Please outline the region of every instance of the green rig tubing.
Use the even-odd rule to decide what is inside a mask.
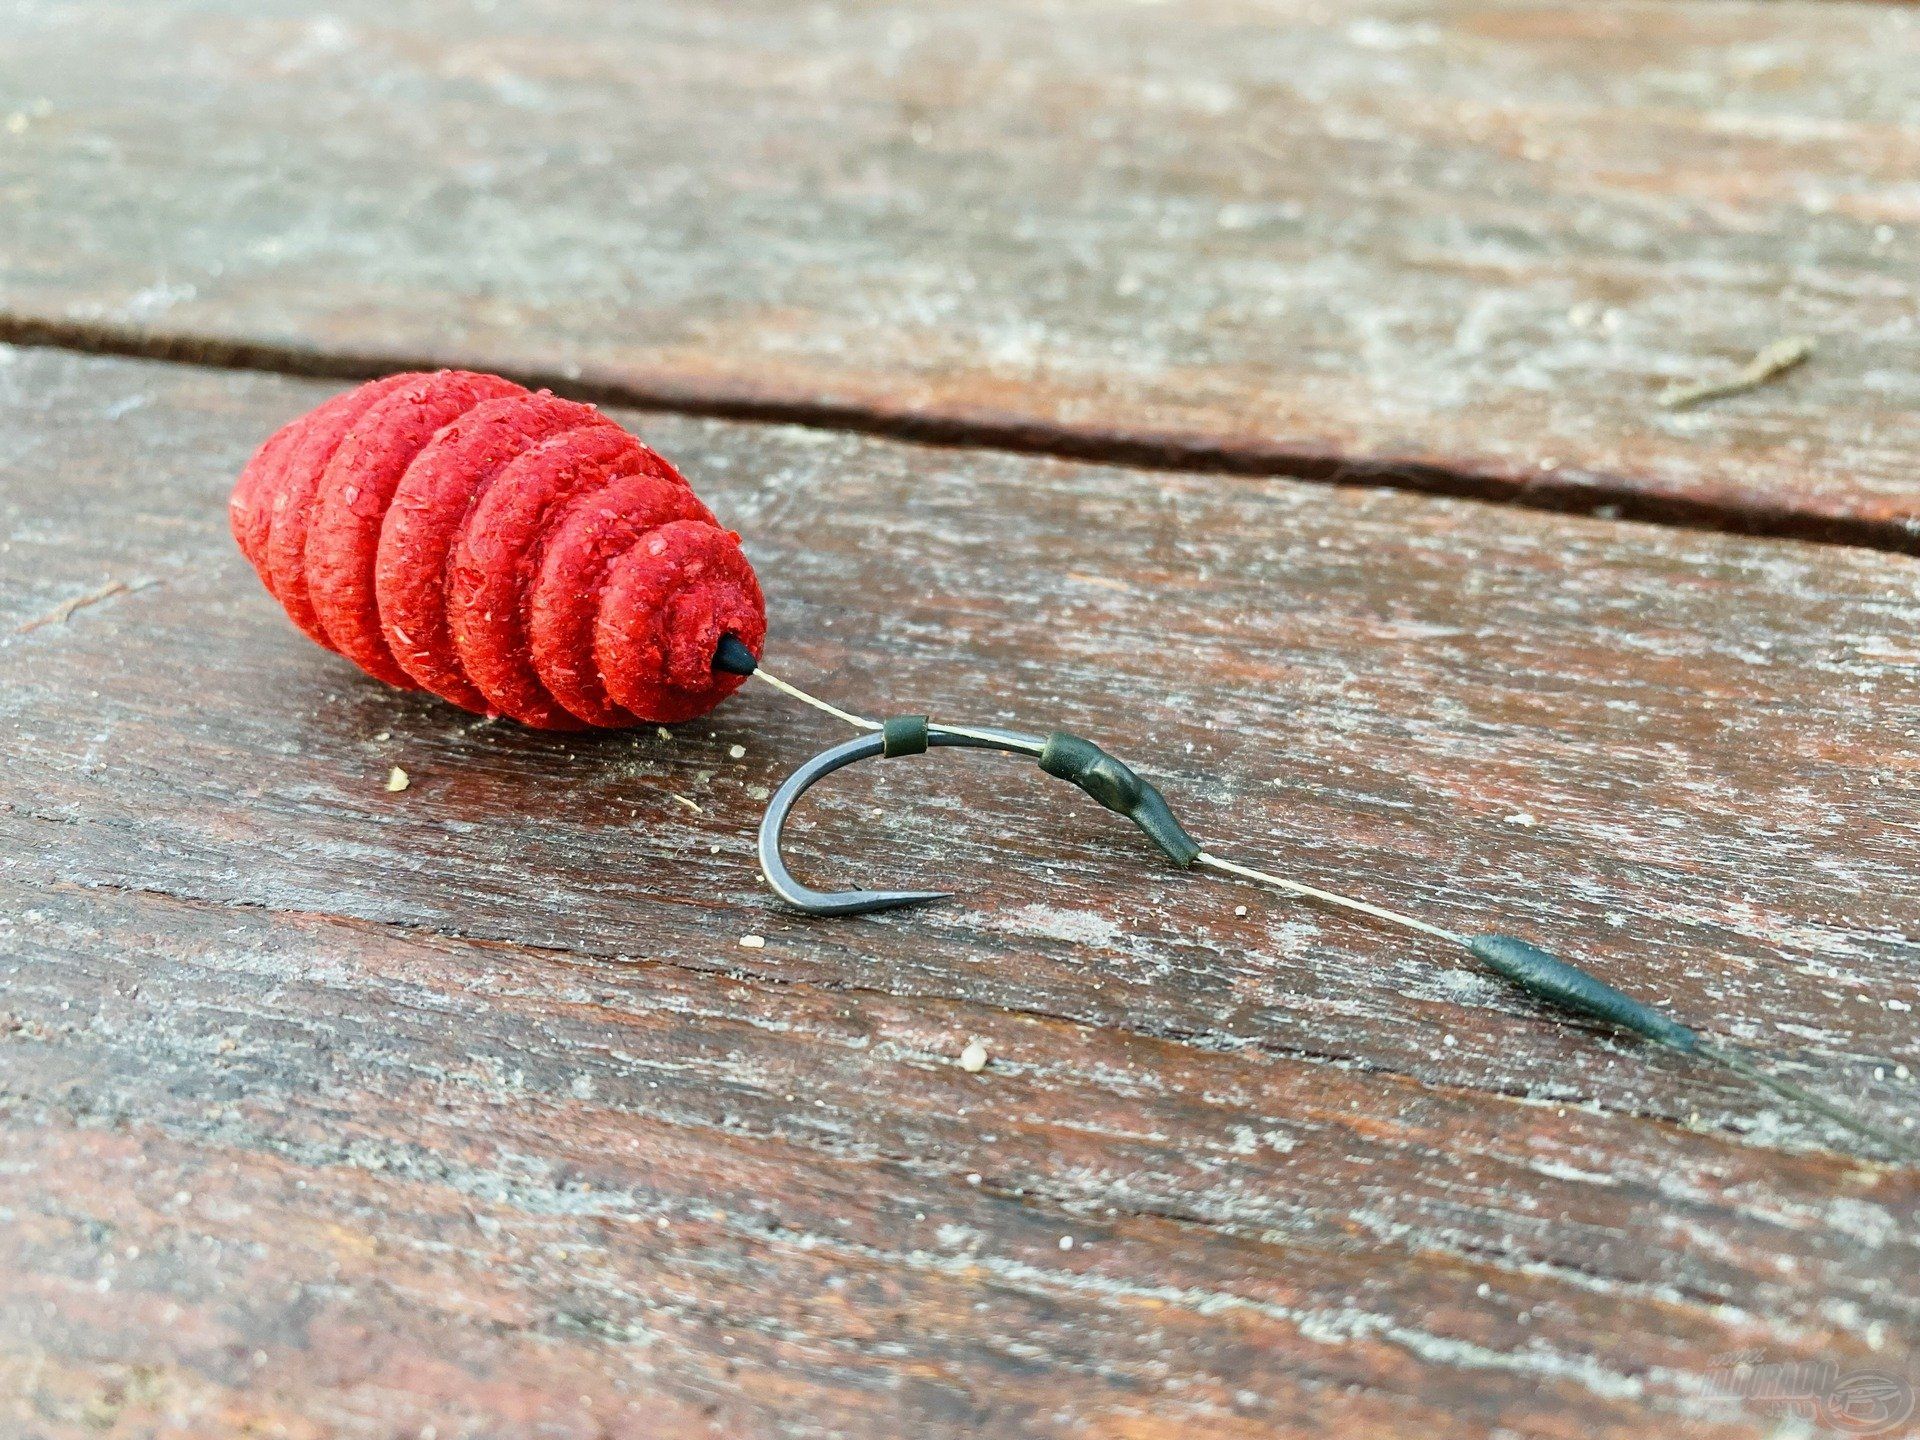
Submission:
[[[1059,730],[1043,737],[1002,730],[939,724],[920,714],[875,722],[834,707],[770,674],[723,644],[717,668],[729,668],[728,661],[791,697],[819,708],[867,733],[824,752],[794,774],[770,800],[760,831],[760,858],[770,884],[783,899],[810,913],[844,915],[870,912],[946,897],[939,891],[814,891],[793,878],[780,853],[780,835],[795,803],[811,784],[835,770],[869,757],[896,758],[921,754],[940,746],[995,749],[1028,755],[1044,773],[1071,783],[1106,808],[1130,819],[1171,862],[1183,869],[1202,867],[1350,910],[1453,943],[1530,996],[1568,1014],[1618,1027],[1674,1052],[1707,1060],[1908,1160],[1920,1159],[1920,1145],[1757,1066],[1740,1054],[1710,1042],[1695,1029],[1538,946],[1507,934],[1465,935],[1402,913],[1211,855],[1180,823],[1161,791],[1118,758],[1083,737]]]

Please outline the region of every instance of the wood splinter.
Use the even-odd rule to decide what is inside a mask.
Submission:
[[[1788,337],[1774,342],[1760,350],[1746,364],[1729,376],[1718,380],[1686,382],[1671,385],[1659,395],[1658,402],[1663,408],[1673,410],[1686,409],[1709,400],[1728,397],[1754,390],[1808,360],[1815,353],[1816,343],[1809,337]]]
[[[46,613],[17,627],[15,634],[26,634],[52,624],[68,622],[77,611],[123,594],[131,594],[152,587],[162,582],[155,580],[132,583],[122,580],[112,580],[84,594],[67,599]]]

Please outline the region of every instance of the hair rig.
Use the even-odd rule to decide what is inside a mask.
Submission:
[[[315,641],[394,686],[424,689],[469,710],[556,731],[685,721],[706,713],[750,677],[861,732],[807,761],[773,794],[759,828],[758,857],[771,887],[789,904],[814,915],[853,915],[945,898],[944,891],[813,890],[794,878],[779,849],[790,810],[813,783],[859,761],[956,746],[1020,754],[1135,823],[1172,863],[1259,884],[1455,945],[1541,1002],[1718,1065],[1906,1157],[1920,1155],[1912,1142],[1763,1069],[1670,1016],[1527,941],[1500,934],[1472,935],[1216,855],[1187,832],[1158,789],[1091,741],[1058,730],[1046,736],[904,716],[879,722],[834,706],[760,667],[766,629],[763,594],[735,534],[721,527],[673,465],[595,409],[489,375],[448,371],[391,375],[335,397],[274,433],[252,458],[231,493],[230,520],[237,543],[294,623]]]

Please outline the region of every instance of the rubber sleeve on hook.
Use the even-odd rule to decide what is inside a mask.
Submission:
[[[1107,808],[1131,819],[1177,866],[1190,867],[1201,853],[1201,847],[1176,819],[1161,792],[1124,763],[1086,739],[1057,730],[1048,736],[1037,763],[1044,772],[1073,783]]]
[[[922,715],[907,715],[888,718],[882,725],[883,758],[892,758],[926,753],[929,748],[929,717]]]

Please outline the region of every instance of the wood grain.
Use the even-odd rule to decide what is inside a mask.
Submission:
[[[529,1434],[1394,1433],[1769,1434],[1778,1415],[1715,1387],[1733,1352],[1914,1375],[1920,1173],[1849,1158],[1839,1138],[1694,1068],[1546,1018],[1442,951],[1157,864],[1130,830],[991,757],[938,757],[835,783],[810,804],[806,872],[925,883],[972,871],[952,905],[868,921],[802,922],[763,896],[749,851],[758,793],[833,733],[755,690],[694,727],[589,740],[528,734],[370,683],[290,630],[224,534],[224,490],[256,439],[327,392],[309,381],[0,350],[0,712],[12,752],[0,794],[1,1374],[39,1433]],[[1795,1052],[1801,1076],[1900,1124],[1917,1119],[1914,682],[1920,565],[1901,557],[1547,516],[1389,493],[1151,473],[684,418],[627,415],[740,530],[769,587],[778,668],[853,703],[1084,728],[1144,765],[1221,847],[1467,927],[1510,922],[1737,1040]],[[52,624],[19,628],[116,579],[130,587]],[[979,1077],[954,1063],[975,1036],[994,1058]]]
[[[13,99],[0,164],[10,232],[0,267],[5,332],[110,347],[171,345],[341,373],[423,359],[483,364],[611,395],[1033,448],[1477,493],[1539,504],[1920,549],[1920,385],[1911,366],[1920,254],[1920,21],[1909,7],[1853,4],[1393,0],[1362,15],[1330,0],[935,4],[662,3],[611,11],[559,0],[505,6],[356,0],[336,5],[29,1],[0,21],[0,91]],[[1757,392],[1674,414],[1655,403],[1668,384],[1730,373],[1762,346],[1792,334],[1818,341],[1813,361]]]

